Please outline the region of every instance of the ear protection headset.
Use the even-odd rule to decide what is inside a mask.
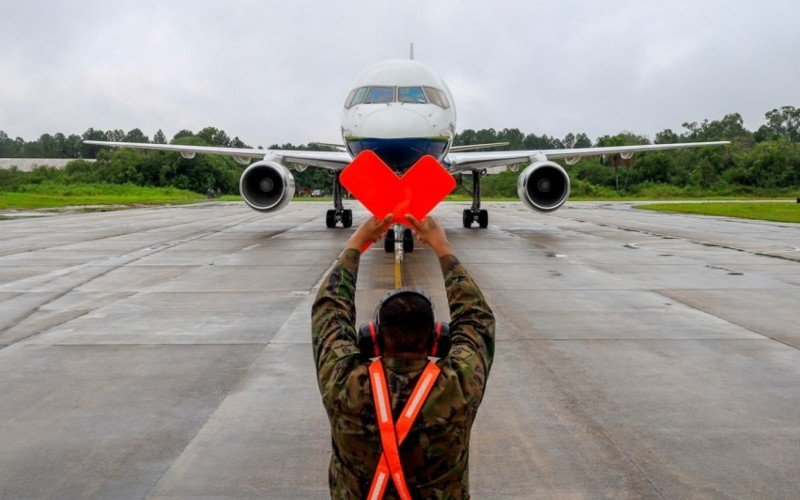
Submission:
[[[384,297],[378,305],[376,309],[374,320],[360,326],[357,335],[357,343],[363,359],[383,356],[383,341],[379,324],[380,312],[385,304],[398,297],[411,295],[423,298],[428,304],[433,312],[433,302],[428,295],[420,291],[409,289],[399,289],[391,292]],[[427,352],[428,356],[441,358],[446,356],[449,351],[451,343],[450,338],[449,323],[434,321],[431,327],[431,332]]]

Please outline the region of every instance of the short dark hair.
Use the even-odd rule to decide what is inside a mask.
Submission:
[[[379,311],[378,320],[385,351],[389,354],[394,353],[414,353],[423,354],[427,352],[434,321],[433,311],[430,302],[420,295],[414,294],[403,294],[392,298],[383,303]]]

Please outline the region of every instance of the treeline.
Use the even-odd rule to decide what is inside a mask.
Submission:
[[[566,167],[573,181],[573,194],[580,196],[651,193],[655,196],[753,193],[797,189],[800,184],[800,109],[786,106],[766,112],[764,124],[755,131],[747,130],[739,113],[729,114],[718,120],[684,123],[680,133],[667,129],[657,133],[652,142],[665,143],[731,140],[731,146],[662,152],[640,153],[630,160],[615,158],[584,158],[578,164]],[[250,148],[236,136],[231,139],[225,131],[212,127],[206,127],[197,133],[183,129],[168,141],[161,129],[151,138],[138,129],[101,131],[90,128],[81,135],[45,134],[33,141],[10,137],[0,130],[0,158],[76,158],[63,169],[39,168],[31,172],[0,170],[0,191],[13,191],[29,184],[54,183],[64,184],[93,183],[133,184],[143,186],[171,186],[203,193],[211,188],[230,195],[238,192],[238,179],[244,167],[230,158],[212,155],[198,155],[190,161],[175,153],[106,148],[83,144],[84,140],[167,143]],[[551,149],[643,144],[651,143],[649,138],[632,132],[604,135],[593,142],[585,133],[571,133],[562,138],[545,135],[527,134],[513,128],[498,131],[494,129],[464,130],[455,137],[455,145],[508,142],[506,149],[546,150]],[[330,193],[332,177],[329,171],[312,168],[294,173],[299,192],[320,188]],[[484,193],[491,196],[514,196],[517,173],[509,171],[484,177]],[[320,149],[304,145],[274,144],[269,148],[288,149]],[[458,188],[466,193],[470,191],[468,178]],[[81,160],[96,159],[96,163]]]
[[[171,187],[205,193],[210,189],[225,194],[238,194],[238,181],[244,167],[229,157],[201,154],[190,160],[176,153],[112,148],[83,144],[83,140],[173,144],[251,148],[237,137],[229,138],[225,131],[212,127],[207,127],[196,133],[182,129],[168,141],[160,129],[151,139],[138,128],[127,132],[120,130],[103,131],[90,128],[81,135],[45,134],[35,141],[27,142],[20,138],[10,139],[5,132],[0,131],[0,158],[76,158],[62,169],[41,166],[28,173],[13,169],[0,170],[0,191],[24,190],[26,186],[46,183],[61,184],[132,184],[140,186]],[[312,189],[331,189],[332,177],[328,172],[314,169],[294,173],[299,190]],[[310,149],[307,145],[275,144],[270,148],[293,149]],[[95,158],[96,162],[84,161]]]
[[[628,131],[600,137],[593,143],[584,133],[569,133],[562,139],[546,135],[524,134],[517,129],[464,131],[457,136],[455,144],[478,144],[508,141],[508,150],[571,148],[727,140],[732,142],[730,146],[643,153],[639,153],[629,160],[618,158],[583,158],[575,165],[565,166],[571,177],[573,196],[647,195],[656,197],[721,195],[793,193],[800,188],[800,108],[785,106],[765,113],[765,122],[754,133],[745,128],[740,113],[726,114],[722,119],[683,123],[681,133],[666,129],[657,133],[653,139]],[[490,196],[515,196],[518,172],[507,172],[486,176],[482,181],[483,193]],[[468,179],[460,188],[465,194],[471,190]]]

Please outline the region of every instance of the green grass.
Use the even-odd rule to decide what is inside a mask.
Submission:
[[[694,203],[673,203],[638,205],[639,209],[669,212],[685,213],[731,217],[762,220],[777,222],[785,222],[800,223],[800,203],[774,201],[776,202]]]
[[[170,188],[141,187],[128,184],[119,185],[115,184],[79,184],[67,185],[45,184],[19,186],[14,192],[0,192],[0,209],[25,209],[48,208],[89,205],[147,205],[170,204],[184,204],[203,200],[205,197],[194,192]]]

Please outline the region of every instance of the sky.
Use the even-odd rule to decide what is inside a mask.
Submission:
[[[408,57],[410,41],[415,44],[415,58],[435,69],[451,88],[458,114],[457,129],[518,128],[524,132],[562,137],[570,132],[585,132],[591,138],[626,130],[651,136],[667,127],[680,132],[682,123],[717,118],[738,111],[752,131],[763,123],[765,112],[783,105],[800,106],[800,1],[722,1],[449,1],[236,1],[22,1],[0,0],[0,130],[31,141],[44,133],[81,133],[90,127],[103,130],[139,128],[151,137],[160,128],[170,137],[180,130],[215,126],[253,146],[278,143],[341,142],[340,119],[343,102],[359,72],[376,61]]]

